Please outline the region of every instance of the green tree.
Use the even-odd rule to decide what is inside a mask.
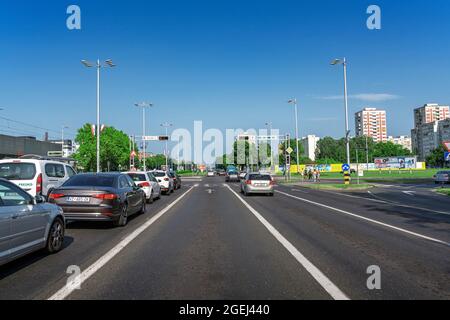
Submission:
[[[325,137],[318,141],[316,153],[316,158],[319,163],[323,162],[326,163],[341,163],[346,162],[346,154],[345,139],[337,140],[331,137]]]
[[[381,142],[374,145],[373,153],[373,157],[375,158],[380,157],[386,157],[405,156],[410,156],[411,154],[410,150],[407,149],[400,145],[395,144],[391,142]]]
[[[165,155],[161,154],[154,155],[156,156],[146,158],[146,165],[147,169],[151,170],[160,168],[164,165],[166,164],[166,159]]]
[[[129,136],[113,127],[106,127],[102,132],[100,138],[100,164],[102,171],[110,170],[111,171],[117,171],[129,168],[130,146]],[[74,157],[77,161],[79,166],[85,171],[96,171],[96,136],[91,134],[91,124],[86,124],[81,128],[79,129],[75,140],[80,146]],[[135,144],[135,150],[137,150],[137,146]]]
[[[302,143],[299,140],[298,148],[299,146],[299,163],[302,164],[310,164],[314,161],[305,156],[305,151]],[[296,164],[297,162],[297,149],[296,140],[291,138],[290,143],[290,147],[294,150],[291,154],[291,164]],[[279,144],[279,158],[280,164],[284,164],[285,162],[285,144],[284,142]]]
[[[426,162],[429,167],[440,168],[444,168],[446,163],[444,159],[444,154],[446,151],[443,146],[440,146],[440,147],[432,151],[432,153],[426,158]]]

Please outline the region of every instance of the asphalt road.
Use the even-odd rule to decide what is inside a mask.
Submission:
[[[239,184],[226,184],[222,177],[185,180],[182,189],[149,206],[146,214],[134,217],[125,228],[111,228],[108,224],[78,223],[69,225],[64,250],[54,256],[38,252],[0,268],[0,299],[181,299],[450,299],[450,200],[425,189],[383,186],[367,192],[338,193],[309,190],[304,188],[279,186],[274,197],[257,196],[243,197],[239,192]],[[65,286],[68,279],[67,267],[77,265],[82,272],[80,290]],[[370,266],[379,266],[381,289],[368,289],[367,282],[370,275],[367,271]]]

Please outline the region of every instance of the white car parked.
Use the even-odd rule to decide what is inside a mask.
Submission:
[[[150,173],[139,171],[130,172],[126,172],[135,183],[135,184],[139,186],[144,190],[146,197],[147,203],[152,203],[156,199],[161,199],[161,189],[158,182],[154,176]]]
[[[50,158],[41,157],[35,156],[37,157],[25,157],[14,159],[8,159],[0,160],[0,177],[8,180],[20,187],[34,197],[39,196],[43,196],[47,199],[52,190],[59,187],[71,177],[75,175],[76,171],[68,164],[54,160]]]
[[[155,170],[151,172],[157,180],[161,188],[161,192],[164,194],[169,194],[174,192],[174,185],[173,180],[170,176],[169,172],[160,170]]]

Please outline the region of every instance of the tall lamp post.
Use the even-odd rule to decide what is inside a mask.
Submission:
[[[151,103],[146,102],[142,102],[140,103],[135,103],[135,106],[141,108],[142,108],[143,115],[142,113],[143,123],[143,133],[142,137],[143,149],[143,169],[145,173],[146,171],[146,143],[145,139],[146,131],[145,129],[146,125],[146,121],[145,123],[146,117],[145,112],[146,108],[149,108],[153,106],[153,104]]]
[[[64,157],[64,140],[65,142],[64,137],[64,130],[69,128],[69,127],[64,125],[62,126],[61,135],[62,147],[61,149],[62,153],[62,157]]]
[[[268,134],[270,138],[269,140],[270,150],[270,159],[271,171],[272,173],[274,169],[273,166],[273,155],[272,142],[271,135],[272,137],[273,123],[271,122],[266,122],[265,124],[269,129],[269,134]]]
[[[345,114],[345,129],[346,147],[347,159],[347,163],[350,164],[350,149],[349,136],[350,132],[349,130],[348,109],[348,102],[347,81],[347,62],[346,58],[342,58],[344,59],[334,59],[331,63],[331,65],[338,65],[342,64],[343,65],[344,77],[344,92]]]
[[[100,166],[100,130],[101,132],[100,125],[100,69],[103,67],[108,67],[112,68],[117,66],[112,62],[111,58],[107,60],[103,63],[98,59],[96,63],[95,64],[85,60],[80,61],[85,67],[90,68],[94,67],[94,65],[97,69],[97,125],[96,129],[97,135],[97,144],[96,148],[97,166],[97,173],[101,171]]]
[[[160,126],[165,128],[165,134],[167,138],[168,136],[168,128],[173,126],[173,124],[165,122],[166,123],[161,124]],[[166,170],[168,170],[168,140],[166,140],[165,148],[166,164]]]
[[[297,160],[296,158],[297,170],[297,175],[300,171],[298,170],[300,169],[299,158],[299,139],[298,120],[298,108],[297,99],[295,98],[288,101],[289,104],[294,104],[295,110],[295,122],[296,140],[296,154]]]

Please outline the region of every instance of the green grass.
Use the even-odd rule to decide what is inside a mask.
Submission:
[[[360,181],[364,183],[389,182],[396,183],[420,183],[426,181],[426,180],[431,181],[432,177],[441,169],[430,169],[426,170],[408,170],[376,171],[364,171],[364,177],[360,177]],[[329,173],[325,172],[321,174],[321,180],[328,180],[343,179],[343,174],[339,173]],[[301,180],[300,176],[296,174],[292,174],[292,178],[299,181]],[[357,177],[356,173],[352,175],[352,181],[356,181]]]
[[[445,195],[450,196],[450,188],[437,188],[439,189],[435,189],[435,192]]]
[[[305,184],[301,186],[303,187],[316,190],[337,190],[341,191],[350,190],[366,190],[372,188],[373,186],[369,184],[352,184],[348,185],[342,184],[326,184],[321,183],[317,184]]]

